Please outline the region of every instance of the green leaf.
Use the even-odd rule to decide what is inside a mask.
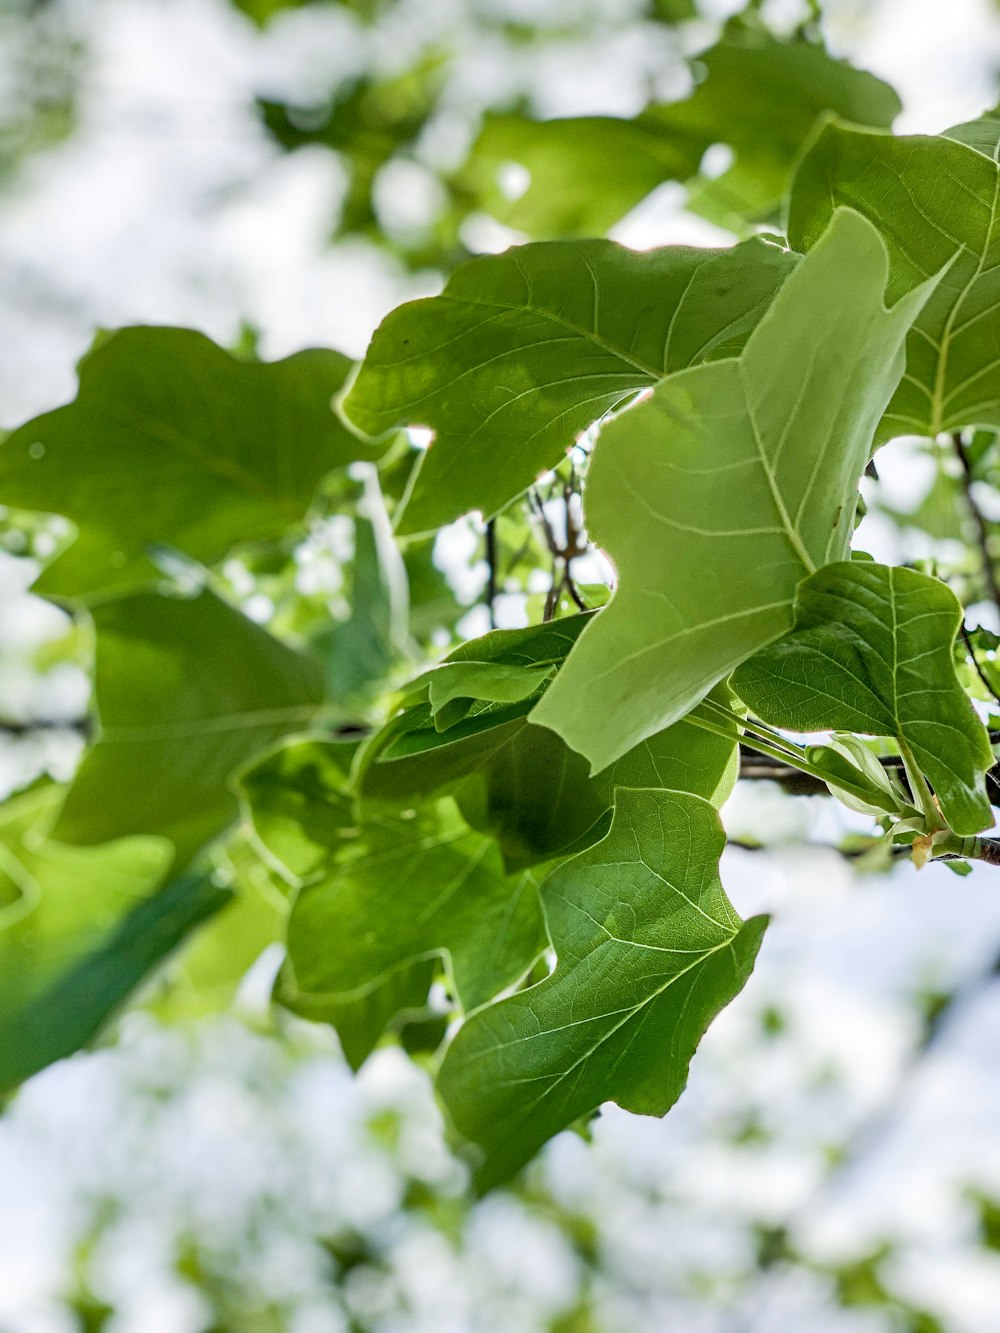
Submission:
[[[370,233],[384,248],[392,250],[391,237],[380,223],[376,201],[376,187],[380,170],[393,160],[404,156],[423,132],[440,99],[445,77],[445,63],[441,52],[433,50],[417,59],[415,64],[385,78],[366,73],[341,81],[324,103],[303,106],[262,99],[256,104],[270,136],[287,151],[318,145],[338,152],[348,180],[335,235]]]
[[[660,22],[670,25],[682,23],[700,17],[696,0],[654,0],[651,7],[653,17]]]
[[[888,813],[897,821],[901,815],[919,814],[899,780],[880,764],[878,758],[860,737],[845,732],[834,732],[824,743],[806,747],[806,758],[824,779],[831,794],[851,809],[878,818]]]
[[[311,640],[310,647],[322,656],[325,666],[325,683],[328,696],[341,702],[359,697],[362,701],[385,683],[397,662],[407,654],[408,589],[406,571],[398,548],[393,540],[389,520],[373,468],[365,480],[364,491],[355,508],[350,615],[344,622],[333,624]]]
[[[344,411],[362,430],[377,436],[401,424],[432,427],[437,435],[415,475],[398,530],[409,534],[437,527],[476,507],[489,517],[560,460],[579,433],[641,389],[693,364],[737,354],[797,258],[758,239],[725,251],[667,248],[639,254],[600,240],[525,246],[471,261],[455,273],[440,296],[406,304],[390,314],[377,331],[358,376],[344,403]]]
[[[282,749],[244,776],[243,785],[258,838],[301,882],[288,927],[288,965],[281,999],[300,1007],[364,997],[401,967],[446,955],[456,996],[466,1009],[475,1008],[524,975],[545,945],[534,879],[528,874],[506,876],[492,840],[470,831],[450,801],[358,820],[333,746],[307,741]]]
[[[232,898],[227,910],[206,924],[188,941],[165,970],[159,990],[146,999],[144,1007],[166,1022],[188,1021],[231,1007],[247,974],[268,948],[282,948],[289,909],[287,886],[246,842],[238,841],[230,848],[215,875],[220,883],[224,883]]]
[[[82,763],[54,827],[52,836],[71,843],[92,844],[134,833],[160,834],[174,841],[179,865],[235,818],[236,804],[230,785],[232,775],[258,753],[289,732],[306,728],[322,697],[316,667],[208,591],[189,598],[139,592],[96,607],[93,612],[96,634],[96,698],[100,721],[99,739]]]
[[[696,796],[675,792],[625,791],[618,794],[611,831],[603,841],[557,868],[543,884],[543,898],[548,928],[559,961],[553,973],[539,984],[479,1011],[463,1025],[447,1052],[438,1079],[438,1088],[459,1133],[478,1144],[485,1155],[476,1178],[483,1189],[505,1180],[551,1136],[609,1099],[638,1114],[664,1115],[686,1084],[689,1062],[710,1021],[739,992],[749,976],[766,922],[762,917],[743,924],[725,896],[716,867],[726,839],[713,806]]]
[[[550,730],[530,724],[524,715],[531,707],[536,689],[560,664],[591,616],[586,613],[524,629],[500,630],[461,645],[443,665],[426,673],[408,686],[407,697],[426,698],[406,709],[369,742],[359,766],[358,787],[362,810],[416,802],[436,792],[454,794],[464,817],[473,827],[498,839],[508,870],[550,859],[587,836],[601,836],[600,820],[611,810],[615,786],[680,788],[720,803],[729,795],[737,770],[735,721],[728,736],[714,735],[688,721],[642,743],[597,778],[591,778],[585,761]],[[444,679],[444,690],[473,687],[482,681],[481,672],[504,672],[490,678],[485,698],[448,699],[445,708],[461,703],[462,715],[443,727],[432,703],[437,681]],[[721,687],[715,702],[729,709],[733,697]],[[493,701],[498,693],[510,696],[508,700]],[[525,677],[519,689],[517,672]]]
[[[839,730],[891,737],[908,750],[933,787],[945,819],[957,834],[970,835],[992,825],[993,819],[983,777],[994,761],[987,733],[958,681],[952,648],[963,614],[957,599],[941,581],[915,571],[864,562],[842,562],[819,570],[798,587],[793,631],[742,665],[733,676],[733,686],[754,712],[766,722],[798,731]]]
[[[694,368],[665,381],[652,396],[606,426],[594,452],[583,502],[589,532],[616,564],[620,583],[614,597],[587,627],[559,674],[532,712],[532,720],[555,730],[599,771],[632,746],[683,716],[740,662],[788,630],[797,582],[819,566],[847,555],[860,480],[873,432],[903,369],[903,339],[934,283],[926,283],[886,310],[882,300],[888,269],[885,247],[870,223],[846,209],[787,281],[738,358]]]
[[[1000,197],[1000,120],[990,118],[949,132],[949,137],[894,137],[866,133],[833,123],[825,126],[796,173],[790,209],[789,234],[794,247],[805,250],[815,243],[836,207],[847,204],[877,225],[890,254],[890,297],[951,262],[948,272],[914,323],[907,345],[907,370],[876,434],[879,442],[901,434],[935,435],[975,424],[1000,426],[1000,392],[996,373],[1000,330],[1000,221],[997,216]]]
[[[359,1070],[391,1025],[401,1026],[427,1018],[428,993],[436,971],[436,959],[432,958],[404,964],[390,971],[373,983],[346,996],[330,991],[305,991],[301,989],[292,964],[286,963],[279,974],[273,994],[276,1003],[310,1021],[329,1024],[335,1029],[345,1058],[353,1071]]]
[[[27,422],[0,445],[0,499],[4,504],[58,513],[72,519],[78,530],[77,541],[42,574],[36,589],[53,595],[74,596],[150,580],[156,572],[147,555],[151,545],[167,545],[203,563],[217,562],[236,543],[280,536],[307,512],[320,479],[331,469],[371,453],[334,416],[330,402],[345,380],[351,362],[335,351],[310,350],[271,364],[239,362],[196,331],[136,326],[102,338],[80,364],[80,389],[75,402]]]
[[[147,837],[121,839],[95,848],[74,848],[47,841],[44,831],[59,800],[59,790],[49,786],[9,802],[0,811],[0,1091],[8,1090],[47,1065],[74,1052],[94,1038],[127,996],[193,929],[227,903],[231,894],[202,875],[184,875],[160,887],[172,859],[172,848],[164,839]]]
[[[425,707],[416,706],[386,728],[383,738],[376,738],[361,770],[360,797],[365,810],[418,799],[442,790],[454,795],[465,818],[473,827],[498,839],[508,869],[538,863],[602,832],[601,820],[611,809],[616,787],[668,787],[694,792],[720,805],[729,794],[736,776],[736,722],[728,738],[710,733],[687,719],[640,743],[600,775],[591,778],[587,762],[550,729],[533,725],[524,717],[505,720],[449,743],[416,748],[421,734],[438,736]],[[393,737],[405,734],[408,752],[393,759]],[[728,707],[732,697],[720,688],[718,701]],[[717,725],[715,712],[708,719]],[[450,730],[440,739],[447,743]]]
[[[444,706],[454,711],[441,722],[433,716],[429,699],[432,678],[442,669],[451,667],[537,670],[561,663],[590,617],[587,613],[520,629],[501,629],[459,645],[441,665],[405,685],[404,696],[419,701],[394,719],[369,743],[361,769],[377,758],[404,758],[418,753],[427,756],[421,763],[424,779],[438,786],[455,776],[455,754],[475,754],[492,748],[504,739],[497,733],[504,723],[515,720],[531,710],[536,694],[524,693],[512,702],[459,698]],[[454,745],[459,741],[469,741],[460,751],[431,756],[428,751]],[[416,799],[416,792],[400,798]]]
[[[328,837],[336,836],[354,745],[334,742],[320,745],[307,743],[281,750],[247,770],[240,779],[239,792],[247,824],[252,828],[269,861],[294,888],[321,872],[329,855]],[[287,960],[276,979],[273,1001],[311,1021],[328,1023],[336,1030],[345,1058],[355,1071],[366,1061],[386,1028],[397,1015],[423,1011],[435,969],[435,959],[426,959],[396,967],[361,991],[346,997],[338,993],[302,991]],[[283,941],[287,938],[287,919],[291,909],[285,909]],[[339,803],[331,818],[330,795]]]
[[[553,674],[553,668],[545,665],[536,667],[512,666],[488,662],[457,662],[443,665],[429,675],[427,683],[430,711],[438,730],[443,730],[466,715],[476,699],[492,703],[520,703],[537,694]]]
[[[324,3],[326,0],[231,0],[235,7],[244,13],[260,28],[265,28],[278,16],[288,11],[304,8],[317,3]]]
[[[689,99],[671,104],[651,105],[631,120],[592,116],[539,122],[513,115],[488,117],[464,175],[499,220],[536,238],[602,234],[664,181],[692,182],[691,208],[718,224],[738,231],[747,222],[766,220],[778,211],[795,158],[821,114],[833,112],[854,123],[888,129],[901,107],[889,85],[832,57],[820,46],[803,41],[782,42],[764,32],[736,28],[696,59],[703,76]],[[716,179],[698,175],[706,150],[719,144],[730,147],[734,162]],[[512,200],[502,192],[503,172],[513,161],[531,173],[528,188]]]

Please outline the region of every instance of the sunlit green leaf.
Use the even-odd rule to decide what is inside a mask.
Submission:
[[[317,668],[208,591],[192,597],[139,593],[100,605],[93,613],[96,630],[96,698],[100,721],[100,736],[76,775],[52,834],[68,842],[90,844],[135,833],[161,834],[175,843],[180,864],[233,819],[237,807],[230,783],[235,771],[284,734],[306,728],[321,699]]]
[[[301,882],[288,927],[289,959],[281,998],[292,997],[297,1008],[364,997],[402,966],[445,956],[458,1001],[467,1009],[475,1008],[524,974],[541,951],[544,937],[535,884],[531,874],[506,875],[492,839],[470,831],[449,800],[358,820],[334,746],[306,741],[280,751],[243,777],[243,786],[258,836]]]
[[[697,57],[697,85],[687,100],[651,105],[633,120],[596,116],[540,121],[509,115],[488,118],[465,173],[492,213],[506,224],[540,238],[602,234],[664,181],[692,182],[691,206],[714,222],[738,230],[748,221],[766,220],[777,212],[798,152],[821,114],[833,112],[856,124],[888,129],[900,109],[899,99],[887,84],[832,57],[820,46],[805,41],[781,42],[763,31],[732,28],[715,46]],[[698,176],[707,149],[725,144],[734,158],[718,177]],[[511,162],[524,167],[531,177],[526,189],[511,199],[501,187]]]
[[[80,389],[75,402],[27,422],[0,446],[0,503],[65,515],[77,525],[77,540],[44,572],[36,587],[47,593],[70,596],[147,581],[156,575],[147,555],[151,546],[171,546],[200,562],[216,562],[235,544],[279,535],[305,515],[320,479],[331,469],[372,453],[336,419],[330,404],[351,367],[348,359],[333,351],[310,350],[271,364],[238,361],[196,331],[136,326],[102,338],[80,364]]]
[[[683,716],[740,662],[790,628],[795,587],[803,577],[846,554],[853,526],[858,481],[866,463],[873,431],[903,369],[903,339],[934,283],[926,283],[887,309],[882,305],[889,262],[876,229],[857,214],[843,209],[822,239],[783,286],[739,358],[695,368],[665,381],[650,397],[606,426],[595,450],[584,498],[588,529],[617,565],[619,586],[610,604],[597,614],[531,715],[534,722],[551,727],[600,770],[638,742]]]
[[[433,427],[437,436],[421,460],[398,529],[409,534],[436,527],[475,507],[490,516],[558,462],[579,433],[640,390],[689,365],[737,354],[797,258],[759,239],[726,251],[669,248],[637,254],[607,241],[530,245],[473,260],[455,273],[440,296],[406,304],[390,314],[377,332],[343,409],[361,429],[377,436],[400,424]]]
[[[479,729],[448,743],[454,728],[441,736],[426,706],[418,705],[405,711],[373,744],[362,769],[361,798],[364,809],[420,799],[438,790],[453,793],[465,818],[474,828],[495,836],[510,868],[544,861],[584,839],[601,836],[603,818],[611,809],[616,787],[667,787],[692,792],[721,804],[731,790],[737,767],[735,722],[728,724],[728,736],[713,734],[686,720],[641,742],[602,773],[592,778],[586,761],[550,729],[533,725],[527,718],[506,716],[491,728],[482,725],[488,714],[478,714]],[[393,758],[399,736],[406,739],[405,752]],[[720,689],[718,702],[728,705],[731,697]],[[418,748],[421,736],[427,736],[427,748]],[[717,725],[715,712],[708,719]]]
[[[1000,426],[1000,391],[996,372],[1000,353],[1000,223],[996,214],[1000,195],[1000,121],[991,117],[950,131],[948,137],[894,137],[861,132],[835,123],[825,126],[795,175],[788,232],[795,248],[807,249],[817,241],[835,208],[846,204],[867,216],[879,229],[890,255],[890,299],[921,278],[951,265],[917,319],[907,342],[907,370],[878,430],[879,442],[899,434],[933,435],[975,424]]]
[[[289,901],[302,883],[317,878],[330,857],[329,839],[334,837],[347,808],[343,800],[354,746],[342,743],[292,745],[248,769],[239,785],[245,813],[272,865],[284,877]],[[436,958],[426,958],[399,964],[367,986],[346,994],[331,990],[313,991],[300,987],[293,967],[286,962],[275,982],[274,999],[285,1008],[315,1022],[329,1023],[336,1031],[347,1062],[356,1070],[363,1064],[392,1020],[400,1015],[423,1012],[436,965]]]
[[[510,868],[544,861],[587,835],[600,836],[600,820],[611,808],[615,786],[661,786],[685,789],[721,803],[730,792],[736,769],[736,728],[731,724],[726,735],[714,735],[686,721],[638,746],[599,777],[591,779],[586,761],[550,730],[530,724],[525,717],[541,671],[556,670],[591,616],[584,614],[527,629],[496,631],[460,646],[446,663],[414,681],[414,693],[431,695],[439,678],[472,689],[481,678],[476,671],[503,669],[504,692],[494,687],[488,694],[506,692],[517,683],[513,673],[522,670],[533,692],[493,708],[491,699],[451,699],[467,706],[461,717],[443,729],[429,702],[419,702],[404,710],[367,746],[359,777],[360,798],[365,809],[415,802],[435,792],[453,793],[466,819],[477,829],[495,835]],[[727,707],[732,698],[720,689],[718,702]]]
[[[726,898],[716,869],[725,839],[714,808],[696,796],[671,792],[625,791],[618,794],[611,831],[603,841],[557,868],[543,884],[543,900],[548,927],[558,961],[555,971],[542,982],[478,1012],[464,1024],[448,1050],[439,1075],[438,1088],[459,1132],[483,1150],[477,1181],[484,1189],[508,1177],[558,1131],[609,1099],[639,1114],[664,1115],[683,1090],[694,1051],[711,1020],[741,990],[752,968],[766,921],[760,917],[743,924]]]
[[[132,837],[93,848],[72,848],[46,840],[45,830],[59,801],[59,789],[49,787],[23,796],[0,809],[0,1091],[8,1090],[53,1061],[65,1057],[90,1041],[142,980],[197,926],[225,905],[231,894],[201,874],[185,875],[162,886],[173,856],[171,845],[161,838]]]
[[[930,780],[947,822],[962,835],[979,832],[994,822],[982,776],[994,763],[987,733],[957,679],[952,648],[963,615],[958,601],[942,582],[915,571],[856,561],[831,564],[802,582],[797,593],[793,631],[742,665],[733,677],[733,685],[759,718],[798,731],[838,730],[892,737],[909,749],[919,768]]]

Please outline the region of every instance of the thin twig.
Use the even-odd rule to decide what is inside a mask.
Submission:
[[[88,718],[80,718],[69,720],[39,718],[22,721],[0,721],[0,735],[12,738],[21,738],[48,731],[65,731],[74,733],[86,739],[93,735],[93,721]]]
[[[977,658],[969,633],[963,621],[960,628],[962,637],[975,670],[981,681],[994,700],[1000,703],[1000,696],[985,675]]]
[[[491,519],[486,522],[485,533],[485,553],[488,570],[486,588],[486,602],[489,615],[489,622],[491,630],[496,628],[496,620],[495,605],[498,581],[497,574],[497,548],[495,519]]]
[[[996,564],[990,550],[988,523],[972,493],[972,487],[975,480],[968,454],[961,436],[961,432],[953,432],[950,437],[954,450],[962,468],[963,478],[963,489],[968,507],[977,531],[978,544],[983,572],[991,600],[1000,613],[1000,582],[998,582]]]

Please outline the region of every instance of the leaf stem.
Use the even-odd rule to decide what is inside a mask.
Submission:
[[[907,742],[901,737],[896,737],[903,763],[905,774],[913,797],[925,819],[930,833],[947,827],[946,823],[923,775]]]
[[[775,744],[761,737],[743,735],[743,742],[746,746],[821,782],[826,785],[830,776],[808,760],[799,748],[791,742],[786,743],[790,748]],[[717,725],[695,711],[686,717],[685,721],[724,738],[733,739],[733,732],[727,727]],[[863,785],[850,785],[838,779],[837,785],[868,802],[872,796],[871,789]],[[745,728],[746,722],[734,714],[726,714],[739,729]],[[722,713],[728,712],[720,706],[714,705]]]

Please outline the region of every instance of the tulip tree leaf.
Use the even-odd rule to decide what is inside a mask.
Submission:
[[[419,701],[399,714],[371,741],[360,766],[358,784],[362,809],[381,809],[444,791],[454,795],[467,822],[497,838],[509,869],[544,861],[590,834],[600,836],[600,819],[611,810],[615,786],[663,786],[691,791],[721,804],[732,789],[737,765],[735,720],[727,735],[715,735],[688,720],[644,741],[596,778],[591,778],[586,761],[549,729],[532,725],[523,715],[531,707],[539,673],[545,671],[544,684],[561,663],[592,614],[587,613],[527,629],[500,630],[463,644],[445,663],[419,677],[407,691]],[[443,679],[445,691],[477,688],[484,680],[480,672],[501,670],[506,674],[486,678],[487,700],[449,697],[448,706],[459,701],[468,707],[460,719],[443,730],[432,708],[436,683]],[[493,708],[494,695],[515,693],[516,671],[523,672],[525,696],[510,707]],[[715,703],[731,709],[732,696],[720,686]]]
[[[500,741],[498,737],[484,734],[495,732],[505,723],[524,716],[532,708],[542,673],[561,663],[592,615],[585,613],[525,628],[494,631],[460,645],[437,667],[413,680],[404,690],[405,699],[416,701],[379,733],[367,751],[368,764],[374,757],[398,759],[448,746],[448,753],[436,757],[445,776],[435,782],[448,781],[453,774],[453,754],[450,748],[458,741],[470,741],[462,753],[484,751]],[[524,669],[533,687],[528,693],[515,689],[488,689],[487,694],[504,693],[522,696],[503,700],[476,698],[469,694],[478,672],[488,668],[496,673]],[[447,711],[461,705],[442,720],[434,715],[430,693],[440,673],[455,693],[444,706]],[[424,765],[425,781],[436,771],[436,758],[428,755]],[[494,687],[499,677],[493,674]]]
[[[296,887],[319,872],[329,858],[329,838],[347,809],[341,800],[346,791],[353,747],[339,743],[294,745],[279,751],[249,768],[240,778],[239,793],[244,811],[272,865]],[[394,1016],[424,1009],[435,970],[435,959],[423,959],[398,966],[357,993],[347,996],[333,992],[313,992],[299,987],[293,968],[286,963],[277,976],[273,997],[277,1003],[311,1021],[328,1023],[336,1030],[345,1058],[355,1071],[365,1062]],[[331,819],[331,795],[338,803]],[[285,923],[291,908],[286,904]]]
[[[212,594],[204,591],[191,599],[141,592],[99,605],[93,612],[96,634],[96,701],[101,723],[99,738],[82,763],[54,827],[52,836],[71,843],[90,844],[137,833],[160,834],[173,840],[181,864],[234,818],[237,805],[229,784],[234,773],[258,753],[289,732],[306,728],[321,699],[318,668]]]
[[[305,515],[320,480],[329,470],[371,453],[338,420],[330,407],[351,366],[347,358],[334,351],[309,350],[272,364],[238,361],[199,333],[184,329],[133,327],[103,338],[80,364],[80,389],[74,402],[25,423],[0,446],[0,503],[65,515],[77,525],[77,540],[44,572],[36,587],[49,594],[72,596],[148,581],[156,575],[147,553],[151,546],[168,545],[205,564],[220,560],[234,544],[279,536]]]
[[[977,833],[993,823],[983,775],[994,763],[986,729],[978,719],[956,675],[952,646],[963,615],[958,601],[942,582],[919,572],[861,561],[830,564],[802,582],[796,597],[794,630],[739,667],[732,684],[752,710],[766,722],[798,731],[837,730],[892,737],[909,748],[920,770],[930,779],[945,819],[959,835]]]
[[[1000,390],[996,371],[1000,357],[1000,124],[994,116],[956,129],[944,137],[894,137],[862,132],[832,123],[823,129],[795,175],[788,230],[794,247],[807,250],[818,239],[835,208],[846,204],[866,216],[880,231],[890,255],[890,297],[950,263],[949,269],[915,321],[908,339],[906,372],[878,430],[878,442],[903,434],[935,435],[973,425],[1000,427]]]
[[[402,967],[445,955],[458,1000],[467,1010],[476,1007],[525,974],[545,946],[535,880],[530,874],[506,875],[492,839],[470,831],[449,800],[391,814],[372,814],[359,821],[330,745],[306,741],[283,749],[244,776],[243,786],[258,837],[302,882],[288,925],[288,965],[282,996],[292,996],[297,1007],[363,997]]]
[[[332,991],[310,991],[301,989],[293,967],[287,962],[279,974],[273,996],[276,1003],[310,1021],[326,1023],[335,1029],[345,1058],[354,1072],[361,1068],[389,1026],[413,1018],[425,1018],[429,991],[436,971],[436,959],[430,958],[402,964],[376,981],[346,996]]]
[[[386,681],[396,663],[407,654],[408,589],[405,568],[391,532],[391,527],[374,468],[367,469],[362,493],[357,503],[354,524],[354,553],[351,569],[350,617],[327,628],[311,640],[310,647],[324,659],[326,689],[333,700],[364,699]]]
[[[549,1137],[609,1099],[638,1114],[664,1115],[683,1091],[692,1054],[712,1019],[739,991],[749,977],[766,922],[760,917],[743,924],[724,893],[716,868],[725,840],[716,811],[708,802],[686,793],[636,790],[619,792],[611,829],[604,840],[554,869],[541,891],[548,928],[558,961],[554,972],[542,982],[483,1009],[466,1021],[447,1051],[437,1085],[457,1129],[483,1151],[478,1182],[485,1189],[513,1174]]]
[[[559,461],[579,433],[641,389],[684,367],[737,353],[796,261],[796,256],[758,239],[725,251],[673,247],[637,254],[606,240],[524,246],[469,262],[453,275],[441,296],[407,303],[389,315],[376,333],[343,409],[359,428],[375,436],[401,424],[433,427],[437,436],[419,464],[398,530],[411,534],[436,527],[476,507],[491,516]]]
[[[766,220],[777,212],[795,159],[820,115],[833,112],[856,124],[888,129],[901,106],[889,85],[828,55],[821,46],[804,41],[785,43],[760,32],[734,29],[697,58],[703,76],[690,97],[677,103],[650,105],[632,120],[596,116],[538,121],[508,114],[488,118],[465,173],[489,210],[505,224],[541,238],[602,234],[664,181],[692,182],[689,206],[717,224],[737,230],[748,221]],[[715,180],[698,174],[707,149],[725,144],[733,154],[732,164]],[[503,171],[516,162],[530,173],[528,188],[512,199],[503,192]]]
[[[6,1091],[55,1060],[68,1056],[91,1040],[136,986],[194,929],[228,902],[231,894],[201,874],[184,875],[163,885],[173,856],[170,844],[162,838],[132,837],[86,848],[69,847],[47,840],[44,830],[59,802],[59,789],[50,787],[31,792],[5,804],[0,814],[0,1091]]]
[[[740,662],[788,630],[797,582],[825,563],[845,557],[852,529],[857,493],[874,429],[903,370],[903,339],[934,283],[925,283],[887,310],[882,302],[888,270],[886,250],[875,228],[857,214],[844,209],[778,294],[739,358],[694,368],[662,383],[652,396],[607,425],[594,451],[584,501],[588,530],[618,566],[619,590],[588,627],[531,715],[534,722],[553,728],[599,771],[639,741],[682,717]]]
[[[495,836],[510,869],[543,861],[601,830],[600,821],[612,808],[615,788],[662,786],[693,792],[720,804],[728,797],[737,773],[736,724],[732,722],[728,738],[706,731],[687,719],[639,743],[601,774],[591,778],[588,763],[554,732],[520,717],[426,750],[413,749],[401,758],[382,757],[377,740],[361,778],[362,807],[377,808],[444,790],[454,795],[466,820],[475,828]],[[421,730],[437,733],[421,705],[400,718],[411,746]],[[731,697],[720,688],[718,701],[728,706]],[[390,755],[393,724],[386,731]]]
[[[218,873],[232,897],[227,910],[203,926],[164,971],[161,985],[146,1001],[146,1007],[165,1022],[188,1021],[226,1010],[237,998],[241,986],[252,967],[268,949],[282,949],[290,904],[287,883],[258,854],[247,839],[237,837],[226,842]]]
[[[470,662],[446,663],[428,675],[428,698],[432,717],[439,720],[450,704],[462,702],[468,704],[477,699],[492,703],[520,703],[538,693],[553,674],[553,668],[548,665],[530,667],[488,662]]]
[[[585,759],[567,746],[556,733],[525,720],[510,725],[520,728],[475,771],[458,790],[457,799],[464,816],[475,827],[495,834],[510,865],[535,862],[594,838],[613,805],[616,791],[625,788],[662,787],[695,793],[720,806],[730,794],[738,771],[736,722],[724,724],[729,735],[723,736],[702,729],[692,720],[685,719],[639,743],[601,773],[592,777]]]

